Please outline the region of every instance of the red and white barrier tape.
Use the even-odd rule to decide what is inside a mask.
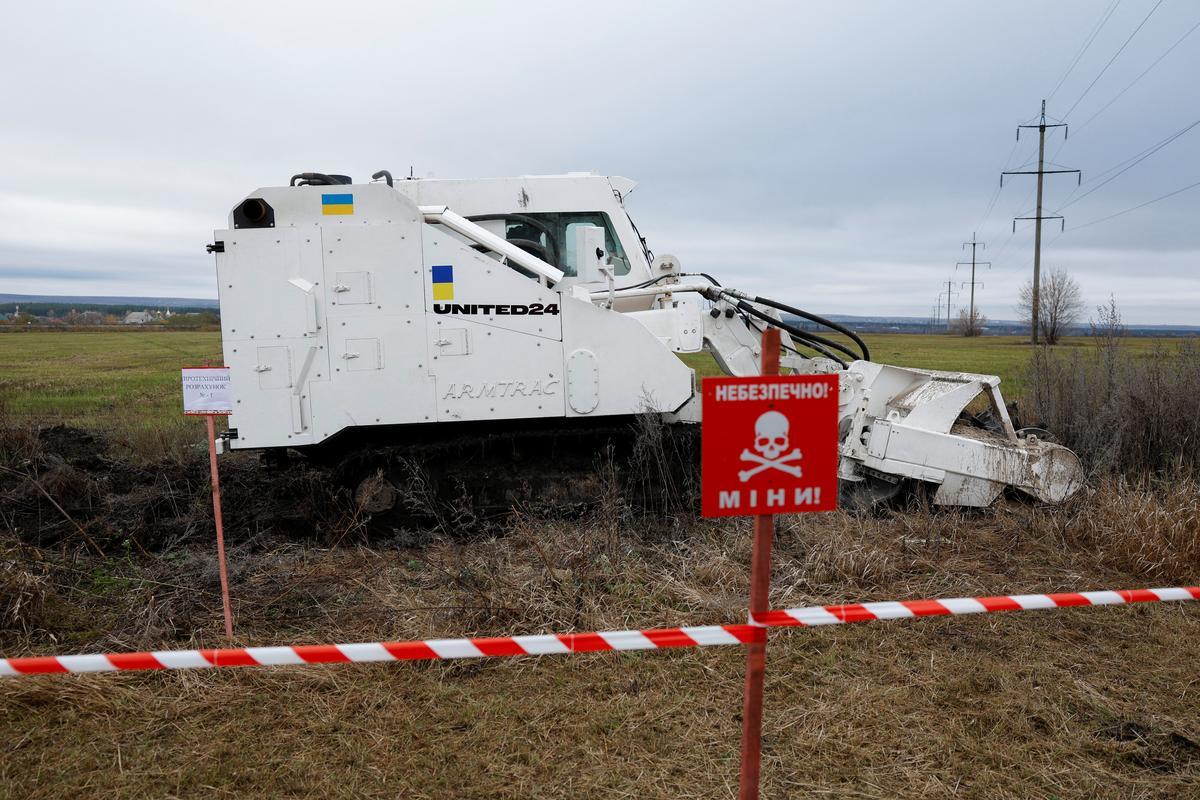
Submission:
[[[1116,605],[1145,602],[1200,600],[1200,587],[1172,587],[1167,588],[1001,596],[878,602],[810,607],[770,611],[755,615],[751,622],[763,627],[814,626],[933,616],[956,615],[1083,606]]]
[[[1200,599],[1200,587],[1170,588],[884,602],[809,607],[771,611],[757,615],[751,624],[569,634],[522,635],[509,637],[266,647],[55,656],[0,659],[0,676],[11,677],[37,674],[197,668],[448,659],[484,657],[557,654],[746,644],[763,635],[766,627],[810,626],[963,614]]]
[[[740,644],[747,643],[762,635],[762,627],[744,624],[573,634],[528,635],[507,637],[325,645],[310,645],[60,656],[0,659],[0,677],[49,673],[249,666],[266,666],[332,663],[451,659],[502,656],[538,655]]]

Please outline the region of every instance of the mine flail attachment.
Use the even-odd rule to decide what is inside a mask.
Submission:
[[[1077,456],[1067,448],[1032,436],[1017,436],[1000,393],[998,376],[910,369],[858,361],[841,373],[842,456],[839,474],[851,497],[858,483],[858,494],[877,495],[895,478],[936,485],[935,504],[977,507],[989,505],[1007,489],[1014,489],[1043,502],[1060,504],[1083,485],[1083,472]],[[988,403],[994,429],[971,424],[965,412],[981,395]]]

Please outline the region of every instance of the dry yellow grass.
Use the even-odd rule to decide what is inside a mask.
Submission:
[[[513,659],[471,662],[41,678],[0,682],[1,786],[7,796],[313,797],[579,797],[706,798],[735,796],[743,653],[735,647],[694,651]],[[1200,783],[1200,711],[1194,695],[1200,636],[1198,609],[1164,605],[929,620],[774,633],[769,655],[763,797],[1184,797]],[[734,621],[743,614],[749,529],[744,521],[634,532],[626,520],[611,516],[576,523],[528,520],[509,536],[467,543],[442,540],[422,550],[359,547],[325,551],[270,540],[236,545],[232,554],[239,635],[246,644],[348,641]],[[1194,484],[1173,494],[1105,494],[1061,511],[1040,514],[1021,504],[972,515],[906,513],[879,520],[840,513],[781,520],[773,585],[774,605],[1021,591],[1072,590],[1188,581],[1196,572]],[[202,548],[109,564],[103,580],[58,560],[8,554],[51,587],[28,633],[7,625],[6,653],[220,644],[212,557]],[[1173,532],[1138,549],[1134,529],[1160,530],[1173,520]]]

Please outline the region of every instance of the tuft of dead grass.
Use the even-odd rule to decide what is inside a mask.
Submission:
[[[0,397],[0,466],[10,467],[24,463],[36,458],[40,451],[38,439],[35,431],[30,425],[21,423],[10,413],[4,400]]]
[[[39,568],[36,555],[21,554],[21,547],[0,538],[0,631],[28,636],[36,630],[44,628],[49,621],[46,611],[53,591],[46,569]]]
[[[1194,583],[1200,573],[1200,482],[1189,475],[1181,475],[1170,479],[1134,484],[1118,479],[1105,480],[1089,498],[1077,502],[1063,533],[1070,545],[1095,552],[1102,563],[1120,571],[1167,583]]]
[[[1094,474],[1136,476],[1193,471],[1200,467],[1200,347],[1187,339],[1173,346],[1158,343],[1150,352],[1132,350],[1120,337],[1100,337],[1092,348],[1075,348],[1068,356],[1045,347],[1032,353],[1025,381],[1027,421],[1046,429],[1075,451]]]

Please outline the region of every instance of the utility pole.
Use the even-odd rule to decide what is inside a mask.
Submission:
[[[951,292],[955,281],[946,281],[946,291],[938,291],[937,296],[937,318],[936,323],[939,328],[942,324],[942,296],[946,297],[946,330],[950,330],[950,299],[952,299]]]
[[[1044,219],[1061,219],[1065,231],[1065,219],[1060,215],[1043,215],[1043,183],[1045,174],[1076,173],[1081,185],[1081,171],[1077,169],[1044,169],[1045,137],[1047,128],[1064,127],[1064,140],[1069,132],[1065,123],[1047,125],[1045,112],[1046,100],[1042,100],[1040,121],[1038,125],[1021,125],[1017,127],[1017,142],[1022,128],[1038,128],[1039,134],[1038,169],[1034,171],[1029,170],[1007,171],[1001,173],[1001,187],[1003,187],[1003,177],[1007,174],[1037,174],[1037,192],[1036,215],[1032,217],[1014,217],[1013,230],[1015,234],[1016,220],[1035,220],[1034,274],[1032,288],[1031,317],[1032,344],[1037,345],[1039,340],[1040,272],[1042,225]]]
[[[977,236],[973,233],[972,241],[963,243],[963,250],[969,245],[971,249],[971,259],[970,263],[971,269],[969,314],[966,335],[971,336],[976,334],[975,300],[976,272],[977,266],[985,266],[990,269],[991,262],[976,262],[976,250],[980,247],[986,249],[986,243],[977,242]],[[964,266],[969,262],[957,262],[955,267]]]

